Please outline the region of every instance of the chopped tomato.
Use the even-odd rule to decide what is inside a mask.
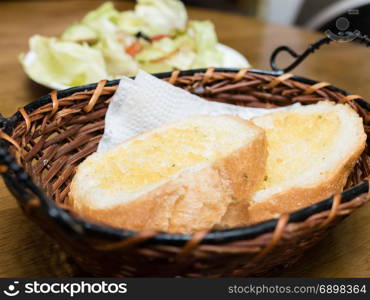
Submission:
[[[153,36],[151,39],[151,41],[157,41],[167,37],[171,37],[171,35],[167,34],[160,34]]]
[[[130,56],[134,56],[138,54],[140,52],[141,48],[140,42],[136,41],[134,42],[129,46],[125,49],[126,53],[130,55]]]

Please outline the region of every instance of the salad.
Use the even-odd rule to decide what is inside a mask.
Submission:
[[[225,66],[225,54],[218,46],[217,38],[213,24],[209,21],[202,21],[188,20],[186,9],[182,2],[178,0],[137,0],[134,10],[126,11],[117,11],[111,2],[107,2],[87,14],[81,21],[66,28],[60,37],[46,37],[38,35],[32,36],[29,41],[30,53],[20,55],[20,60],[26,73],[35,81],[46,86],[61,88],[96,82],[101,79],[112,79],[135,75],[139,68],[151,73],[163,72],[179,69],[188,69],[215,66],[221,67]]]

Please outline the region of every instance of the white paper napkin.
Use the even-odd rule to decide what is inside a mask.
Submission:
[[[106,151],[125,141],[141,133],[158,127],[163,124],[183,119],[192,115],[214,115],[227,114],[236,115],[242,118],[246,119],[272,112],[278,110],[286,110],[299,104],[279,108],[271,109],[241,107],[229,104],[207,101],[180,88],[178,88],[143,71],[139,71],[134,81],[127,77],[121,79],[119,86],[114,95],[108,109],[105,120],[105,129],[104,134],[98,146],[98,152]]]

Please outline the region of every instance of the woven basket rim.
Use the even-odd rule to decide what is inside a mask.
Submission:
[[[130,230],[119,229],[105,225],[95,224],[76,217],[69,214],[61,208],[56,205],[48,196],[41,197],[41,207],[48,217],[57,221],[64,227],[68,229],[73,229],[75,233],[86,234],[90,234],[102,237],[121,240],[135,236],[137,232]],[[211,231],[204,236],[201,243],[214,244],[218,244],[243,239],[249,239],[267,233],[273,232],[279,219],[271,219],[253,225],[241,227]],[[289,214],[289,223],[302,222],[311,216],[318,213],[328,210],[332,207],[333,197],[331,197],[293,212]],[[151,242],[169,245],[182,245],[188,242],[192,238],[193,234],[177,234],[163,233],[159,232],[150,239]],[[348,202],[369,190],[369,183],[366,181],[363,182],[342,192],[342,196],[341,203]],[[92,90],[97,87],[97,83],[84,85],[70,88],[58,91],[58,98],[63,98],[78,92]],[[38,108],[52,101],[50,95],[44,95],[24,107],[25,111],[29,113]],[[22,119],[22,115],[18,111],[9,118],[4,121],[4,132],[10,134],[16,124]],[[248,72],[258,74],[276,76],[282,75],[282,72],[261,70],[257,69],[248,69]],[[295,75],[288,79],[312,85],[319,82],[305,77]],[[182,76],[193,75],[197,73],[204,73],[208,70],[203,68],[201,69],[184,70],[179,72],[178,76]],[[213,72],[218,72],[235,73],[241,70],[238,68],[215,68]],[[370,104],[362,99],[356,99],[355,101],[363,108],[370,113]],[[344,90],[331,85],[326,88],[335,92],[338,92],[346,96],[352,94]],[[155,73],[153,75],[161,79],[170,77],[172,72]],[[112,80],[106,82],[105,86],[117,86],[120,79]],[[8,145],[0,139],[0,146],[7,148]],[[42,191],[42,187],[38,188]]]

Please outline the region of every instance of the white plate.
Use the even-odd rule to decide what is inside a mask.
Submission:
[[[239,68],[250,67],[250,65],[247,59],[239,52],[234,49],[223,44],[218,43],[216,47],[224,54],[224,59],[223,66],[221,67],[230,68]]]
[[[217,47],[224,55],[224,60],[223,65],[218,67],[233,68],[237,68],[250,67],[249,63],[245,57],[240,53],[234,49],[227,46],[219,43]],[[69,86],[65,86],[55,82],[49,83],[47,84],[39,82],[35,79],[31,79],[39,84],[49,88],[59,90],[69,88]],[[24,62],[27,64],[32,64],[36,57],[35,53],[29,51],[24,57]]]

